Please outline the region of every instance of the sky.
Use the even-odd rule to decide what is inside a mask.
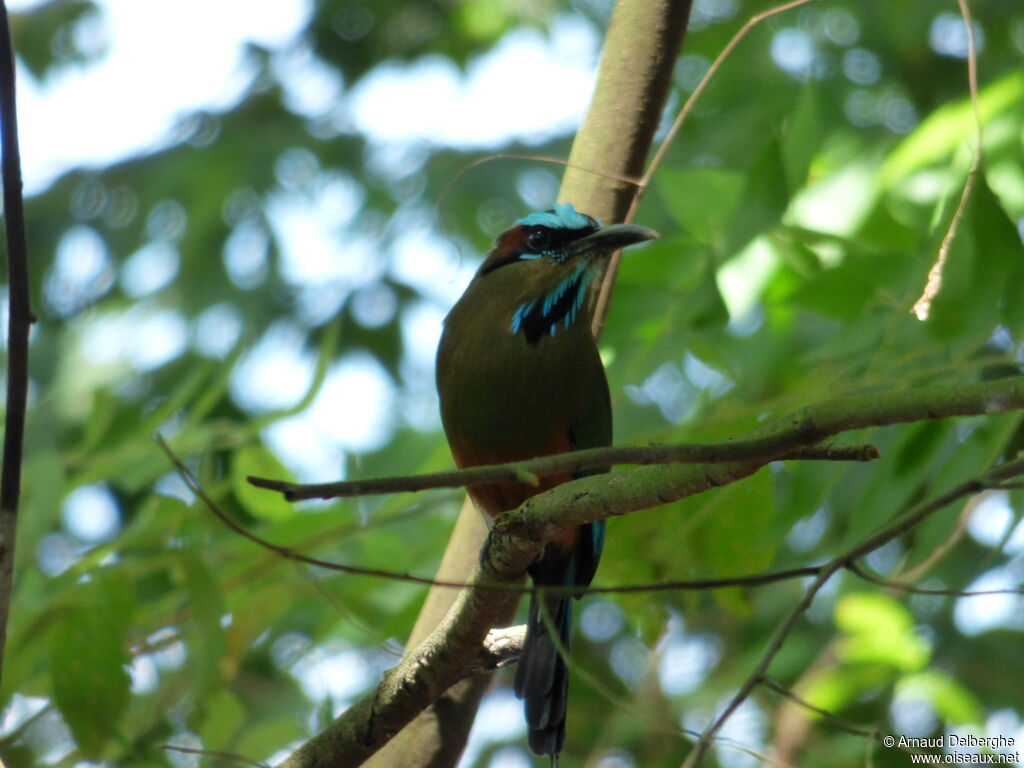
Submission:
[[[88,26],[84,43],[96,47],[106,44],[106,52],[96,64],[84,68],[66,67],[44,83],[33,82],[22,69],[18,83],[18,102],[23,170],[28,193],[38,190],[62,171],[80,165],[102,165],[116,159],[161,145],[178,115],[198,107],[225,107],[238,97],[247,80],[240,66],[243,46],[247,40],[274,46],[292,39],[310,13],[307,0],[277,0],[270,2],[183,0],[100,0],[101,18]],[[19,0],[7,4],[14,11],[37,4],[33,1]]]

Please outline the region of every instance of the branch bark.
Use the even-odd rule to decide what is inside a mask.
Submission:
[[[2,148],[2,175],[9,290],[9,311],[7,349],[8,358],[5,431],[0,479],[0,671],[4,656],[10,605],[13,589],[13,574],[28,386],[29,333],[33,318],[30,306],[27,252],[16,114],[14,56],[6,6],[0,1],[0,144]]]
[[[746,435],[750,439],[763,439],[775,447],[756,460],[715,464],[670,465],[643,467],[606,476],[586,477],[563,484],[528,500],[520,507],[499,517],[495,524],[496,530],[537,541],[547,540],[565,527],[661,505],[748,477],[766,464],[795,450],[848,430],[970,415],[990,415],[1024,408],[1024,376],[971,384],[937,385],[887,393],[868,394],[833,399],[800,409],[764,425]]]
[[[280,768],[345,768],[359,766],[444,693],[463,678],[467,670],[478,669],[481,656],[489,653],[484,644],[496,616],[504,615],[519,598],[515,593],[480,586],[458,592],[454,605],[442,621],[414,651],[405,655],[398,665],[387,672],[374,691],[344,712],[325,730],[304,744],[281,764]],[[540,545],[501,535],[493,538],[470,579],[475,584],[510,584],[520,581],[527,565],[540,553]],[[442,745],[429,745],[431,759],[435,759]]]
[[[479,484],[502,482],[538,484],[538,479],[549,475],[565,473],[577,475],[624,464],[645,465],[683,463],[721,463],[740,460],[756,460],[768,451],[775,458],[774,441],[756,438],[748,441],[731,441],[721,443],[598,448],[540,457],[523,461],[418,475],[343,481],[315,484],[303,484],[251,476],[247,478],[249,483],[260,488],[280,492],[287,501],[326,499],[471,486]],[[820,445],[800,448],[781,457],[786,460],[871,461],[879,457],[877,449],[870,445]]]

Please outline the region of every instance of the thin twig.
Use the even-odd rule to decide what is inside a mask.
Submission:
[[[929,272],[925,287],[922,294],[911,308],[911,312],[921,321],[925,321],[929,316],[932,302],[941,289],[943,272],[949,251],[966,208],[982,160],[983,150],[983,129],[978,104],[977,75],[977,51],[973,25],[967,0],[957,0],[966,29],[968,52],[967,60],[969,93],[976,126],[976,150],[956,209],[940,246],[936,260]]]
[[[852,562],[847,565],[847,569],[863,580],[897,591],[912,594],[958,597],[968,597],[1007,594],[1024,594],[1024,584],[1018,587],[986,590],[965,590],[930,588],[917,587],[901,581],[894,581],[885,579],[866,572],[858,563]]]
[[[759,679],[759,683],[790,700],[800,706],[821,716],[838,728],[849,733],[874,740],[881,740],[881,734],[875,730],[868,730],[849,724],[838,718],[832,713],[809,702],[771,678],[765,676]]]
[[[700,738],[683,763],[683,768],[695,768],[726,721],[747,698],[760,680],[764,677],[771,662],[781,649],[784,642],[796,624],[810,606],[815,596],[836,571],[843,565],[834,561],[823,568],[808,587],[796,605],[774,632],[761,659],[752,674],[747,678],[727,705],[710,726],[703,731]]]
[[[285,481],[249,476],[246,480],[256,487],[279,492],[289,501],[336,498],[448,488],[467,487],[486,483],[515,482],[538,486],[540,477],[564,473],[579,474],[616,465],[646,465],[680,463],[720,463],[756,459],[770,453],[775,441],[759,439],[712,444],[693,444],[689,445],[597,448],[496,465],[489,465],[429,474],[314,484],[298,484]],[[871,445],[838,446],[828,444],[797,449],[779,458],[789,460],[870,461],[879,458],[878,449]]]
[[[723,63],[751,29],[771,17],[816,0],[792,0],[792,1],[769,9],[752,17],[737,31],[708,68],[687,100],[658,148],[647,169],[640,180],[638,193],[632,205],[626,221],[632,221],[637,206],[642,195],[682,126],[692,111],[698,99]]]
[[[436,210],[440,210],[447,197],[456,185],[467,173],[484,164],[499,160],[514,160],[536,162],[558,165],[605,178],[637,186],[641,183],[639,179],[632,177],[580,166],[563,159],[548,156],[514,153],[494,153],[475,160],[462,167],[445,185],[435,200],[434,206]]]
[[[0,145],[2,149],[2,173],[9,293],[7,392],[2,464],[0,471],[0,676],[1,680],[11,598],[13,591],[13,575],[28,386],[29,332],[34,318],[31,312],[26,237],[16,111],[14,53],[6,6],[0,1]]]
[[[632,222],[645,191],[670,146],[701,95],[713,76],[739,43],[753,27],[768,18],[815,0],[792,0],[792,1],[768,10],[754,16],[745,23],[718,55],[683,106],[637,185],[637,190],[623,221]],[[596,337],[599,334],[610,306],[614,283],[614,277],[617,273],[622,254],[616,251],[610,259],[598,293],[592,327]]]
[[[612,587],[591,586],[585,589],[574,588],[544,587],[545,594],[565,593],[570,595],[583,594],[605,594],[642,593],[666,591],[700,591],[736,587],[756,587],[792,579],[805,578],[818,575],[822,566],[807,566],[786,570],[728,578],[682,581],[673,581]]]
[[[189,470],[177,457],[161,435],[157,434],[155,440],[189,488],[219,520],[234,532],[246,539],[277,554],[283,558],[313,566],[326,568],[355,575],[374,576],[432,586],[447,586],[455,588],[463,588],[466,584],[453,582],[447,583],[397,572],[325,562],[305,555],[290,548],[275,544],[259,537],[247,530],[224,512],[209,496]]]
[[[967,500],[958,516],[954,525],[948,536],[933,549],[920,562],[904,571],[895,573],[893,580],[908,584],[913,584],[917,582],[946,556],[955,549],[966,533],[968,520],[979,503],[992,492],[981,492]]]

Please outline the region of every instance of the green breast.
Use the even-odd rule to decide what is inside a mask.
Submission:
[[[568,324],[563,313],[554,332],[534,333],[531,339],[522,326],[514,333],[517,312],[533,301],[542,309],[545,298],[571,275],[576,267],[533,262],[509,264],[474,281],[446,319],[437,359],[437,380],[443,424],[456,461],[462,466],[515,460],[578,448],[611,444],[611,412],[607,381],[591,331],[586,299]]]

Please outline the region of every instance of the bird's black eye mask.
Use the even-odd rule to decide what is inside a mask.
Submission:
[[[547,257],[559,261],[565,260],[565,248],[573,242],[596,232],[599,228],[598,223],[590,219],[591,224],[578,228],[552,227],[541,224],[520,224],[501,235],[478,272],[478,276],[483,276],[502,266],[522,260],[533,260]]]
[[[519,258],[526,260],[538,258],[546,256],[560,261],[564,260],[564,250],[567,245],[597,231],[598,227],[596,223],[592,226],[576,229],[553,228],[542,225],[523,226],[525,231],[524,248]]]

